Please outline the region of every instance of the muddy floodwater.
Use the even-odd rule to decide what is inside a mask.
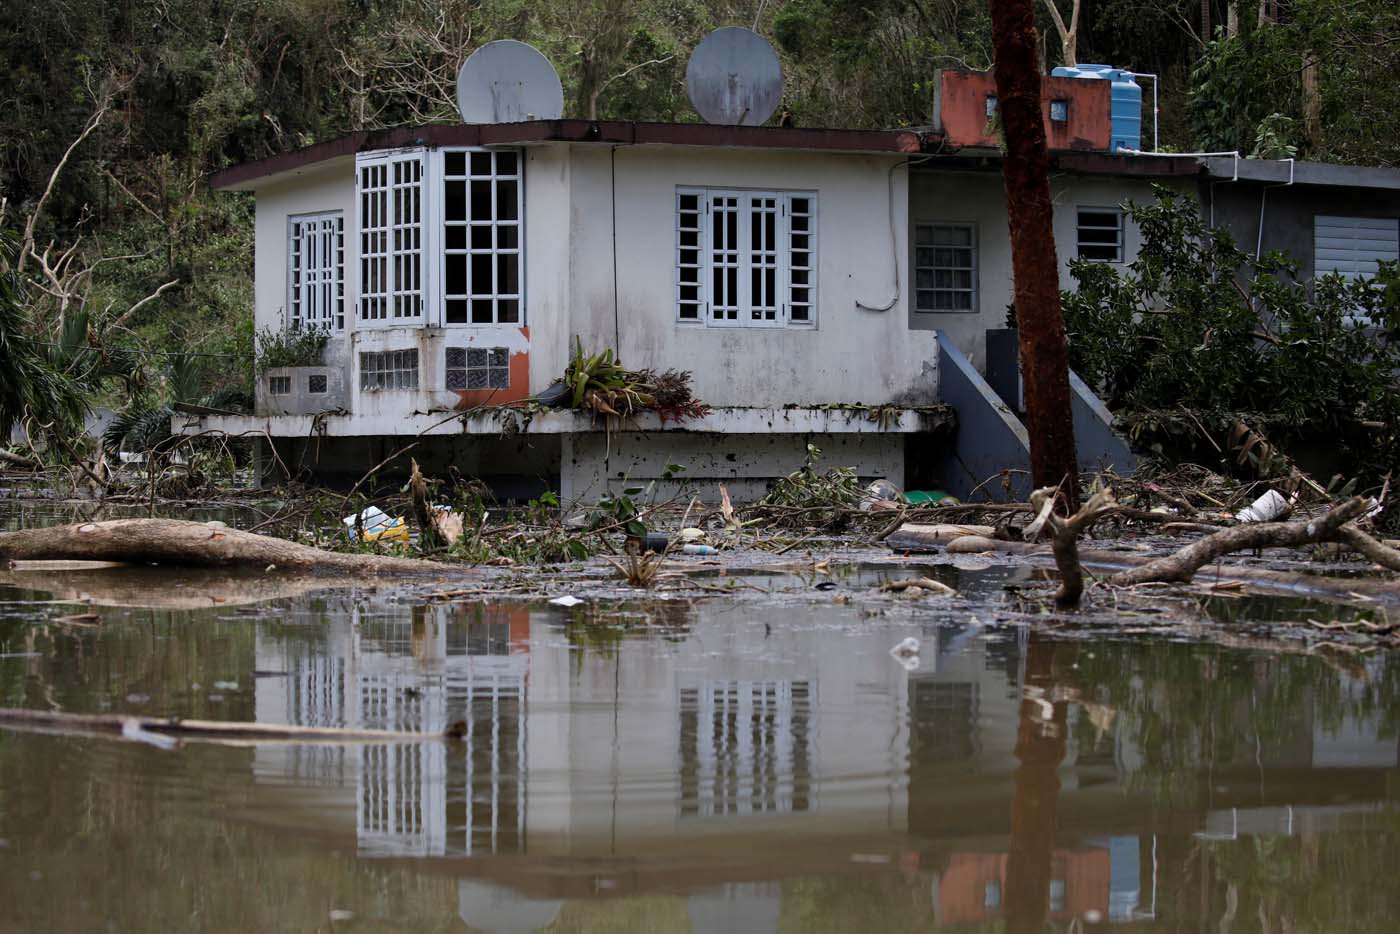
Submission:
[[[1141,598],[1110,627],[1043,622],[1032,604],[1009,610],[1005,588],[1034,584],[1030,568],[925,566],[916,571],[958,588],[959,598],[901,602],[870,589],[898,570],[856,563],[822,575],[741,574],[742,593],[647,599],[595,592],[574,608],[419,587],[356,587],[143,568],[0,573],[0,707],[437,733],[462,721],[465,737],[398,744],[157,744],[0,729],[0,932],[309,931],[695,932],[1080,931],[1096,926],[1223,932],[1394,931],[1400,914],[1400,654],[1199,638],[1178,626],[1155,629]],[[1208,598],[1201,617],[1235,634],[1336,619],[1325,605]],[[49,508],[14,522],[63,518]],[[918,649],[901,657],[890,649],[911,638]]]

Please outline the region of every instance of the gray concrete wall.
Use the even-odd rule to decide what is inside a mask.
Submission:
[[[908,206],[910,226],[925,223],[972,224],[976,231],[976,309],[971,312],[916,312],[912,295],[907,302],[908,327],[913,330],[936,329],[950,335],[958,349],[981,371],[985,368],[985,331],[1005,327],[1008,307],[1013,301],[1011,254],[1004,188],[1000,172],[951,171],[925,167],[911,171]],[[1126,178],[1058,175],[1052,181],[1055,236],[1062,288],[1073,286],[1068,263],[1076,256],[1078,208],[1118,208],[1125,202],[1150,203],[1153,199],[1151,180]],[[1137,257],[1141,239],[1136,224],[1124,218],[1124,265]],[[912,236],[908,261],[913,266]]]
[[[893,433],[847,434],[721,434],[682,432],[645,433],[619,432],[563,435],[561,497],[564,503],[593,503],[606,494],[656,481],[655,494],[659,502],[688,488],[710,505],[719,503],[718,484],[725,484],[734,502],[760,500],[775,480],[801,468],[807,459],[807,444],[814,444],[823,453],[815,468],[820,472],[835,467],[854,467],[862,479],[886,478],[903,488],[905,480],[904,435]],[[672,482],[660,479],[669,463],[686,467]]]
[[[1266,186],[1252,182],[1215,181],[1201,184],[1201,199],[1207,222],[1229,230],[1240,248],[1252,255],[1259,244],[1261,198],[1265,200],[1262,252],[1282,251],[1298,263],[1300,281],[1312,281],[1314,265],[1314,220],[1317,214],[1375,218],[1400,218],[1400,191],[1305,185],[1282,186],[1275,184]]]
[[[1011,498],[1024,500],[1030,493],[1029,438],[1022,423],[977,371],[968,357],[961,352],[953,338],[940,331],[939,338],[940,361],[939,365],[941,401],[957,410],[958,426],[954,441],[941,452],[937,472],[944,490],[960,498],[966,498],[980,485],[1004,469],[1012,469],[1010,490],[1005,492],[999,479],[987,484],[981,488],[991,498],[1003,497],[1008,492]]]

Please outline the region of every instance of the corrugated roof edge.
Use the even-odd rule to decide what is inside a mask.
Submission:
[[[930,130],[869,130],[726,126],[704,124],[658,123],[565,119],[482,125],[439,125],[356,133],[264,159],[238,164],[211,174],[211,187],[224,190],[252,187],[258,180],[360,152],[415,146],[468,146],[571,142],[629,145],[656,144],[865,153],[917,154],[937,146],[942,135]]]

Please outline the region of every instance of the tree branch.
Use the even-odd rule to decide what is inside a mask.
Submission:
[[[51,173],[45,188],[29,217],[24,228],[20,252],[16,268],[17,272],[22,272],[28,255],[34,252],[34,230],[37,223],[62,171],[76,149],[95,131],[110,107],[110,92],[105,92],[80,134],[68,147]]]
[[[1364,499],[1355,496],[1316,519],[1277,523],[1250,523],[1222,530],[1172,554],[1136,568],[1114,575],[1108,582],[1117,586],[1128,586],[1150,582],[1167,582],[1188,583],[1199,568],[1222,556],[1233,552],[1275,546],[1297,546],[1335,539],[1347,541],[1343,526],[1360,516],[1368,507]]]

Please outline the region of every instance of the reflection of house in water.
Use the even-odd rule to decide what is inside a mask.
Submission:
[[[943,923],[996,925],[1009,917],[1004,898],[1024,672],[1040,658],[1025,634],[948,621],[812,627],[803,608],[764,607],[764,622],[737,617],[693,626],[677,619],[626,638],[589,642],[555,610],[419,607],[362,601],[315,630],[260,630],[256,668],[289,674],[257,681],[257,714],[262,720],[436,731],[459,719],[467,724],[466,743],[349,747],[265,747],[255,753],[259,775],[314,785],[331,823],[355,834],[361,856],[480,857],[529,853],[528,872],[519,858],[463,860],[435,866],[473,879],[460,891],[463,918],[551,917],[568,897],[685,889],[693,929],[772,928],[782,913],[787,878],[919,872],[920,909]],[[1176,746],[1148,747],[1156,706],[1183,698],[1169,665],[1148,661],[1128,682],[1139,694],[1112,711],[1092,711],[1067,684],[1054,684],[1054,701],[1068,705],[1064,758],[1057,773],[1056,828],[1047,903],[1051,919],[1144,920],[1158,915],[1157,892],[1175,892],[1193,839],[1333,828],[1365,817],[1391,795],[1397,752],[1361,699],[1339,714],[1335,699],[1295,691],[1281,729],[1261,729],[1260,703],[1245,689],[1210,711],[1208,724],[1182,724]],[[892,642],[917,633],[924,643],[919,668],[908,673],[887,654]],[[1259,698],[1281,678],[1267,663],[1250,672]],[[527,889],[534,901],[513,906],[496,884]],[[1339,675],[1344,692],[1365,683]],[[1171,798],[1156,797],[1167,779]]]
[[[260,667],[286,666],[287,677],[259,682],[258,718],[321,726],[352,725],[441,733],[457,718],[467,722],[467,741],[464,745],[436,743],[268,750],[266,756],[283,756],[287,777],[355,785],[358,850],[368,856],[435,856],[515,849],[523,847],[526,744],[524,716],[529,666],[524,640],[528,632],[528,611],[522,608],[460,613],[445,607],[414,607],[411,612],[371,614],[357,611],[350,627],[328,629],[325,643],[259,646]]]
[[[811,685],[807,680],[748,682],[706,680],[701,686],[680,688],[681,816],[702,816],[807,811],[811,803],[810,754]]]
[[[637,846],[670,846],[679,834],[751,834],[754,819],[779,822],[788,834],[856,833],[865,836],[902,832],[905,818],[902,775],[907,742],[905,673],[888,659],[884,631],[845,641],[791,626],[680,632],[672,642],[624,639],[601,653],[572,647],[555,626],[558,616],[546,610],[532,632],[531,610],[359,604],[350,622],[275,640],[260,632],[257,668],[288,672],[288,676],[258,680],[258,717],[266,721],[436,731],[459,719],[468,726],[465,743],[260,750],[257,769],[353,794],[358,850],[364,856],[470,856],[524,851],[582,856],[615,852],[624,839]]]

